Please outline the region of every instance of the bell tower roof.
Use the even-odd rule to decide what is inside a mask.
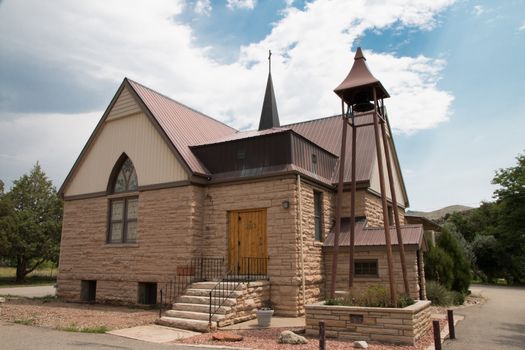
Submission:
[[[258,131],[262,130],[269,129],[280,126],[279,118],[274,90],[273,85],[271,73],[271,51],[269,51],[269,71],[265,93],[262,109]]]
[[[353,65],[349,73],[343,82],[339,86],[334,89],[335,93],[348,104],[353,104],[356,99],[356,95],[366,93],[371,96],[372,88],[376,88],[377,97],[378,99],[390,97],[388,93],[379,80],[372,75],[366,64],[366,59],[364,56],[360,47],[358,47],[354,59]]]

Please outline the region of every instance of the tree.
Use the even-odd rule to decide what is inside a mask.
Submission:
[[[492,181],[493,184],[499,185],[499,188],[494,192],[494,196],[499,207],[499,212],[495,236],[503,252],[499,257],[505,266],[504,273],[506,279],[509,284],[520,283],[525,283],[525,155],[521,154],[516,157],[517,165],[512,167],[498,170]]]
[[[2,254],[16,266],[16,282],[23,282],[27,274],[34,270],[46,260],[57,261],[58,257],[62,216],[62,203],[58,196],[54,187],[37,162],[29,174],[24,175],[14,182],[11,190],[0,197],[0,242],[6,242]]]

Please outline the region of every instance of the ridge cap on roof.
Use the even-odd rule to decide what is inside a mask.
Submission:
[[[238,130],[219,120],[214,118],[183,103],[168,96],[153,89],[138,82],[127,77],[123,78],[130,82],[138,85],[143,88],[147,89],[152,92],[163,97],[188,109],[205,117],[221,124],[237,132],[238,132]]]
[[[284,125],[280,126],[283,127],[288,127],[290,126],[302,124],[309,123],[322,120],[338,117],[342,116],[340,115],[342,114],[337,114],[335,115],[334,115],[312,119],[304,121],[297,122]]]

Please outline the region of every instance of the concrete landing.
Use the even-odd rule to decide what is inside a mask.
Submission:
[[[166,343],[200,334],[200,333],[190,331],[155,325],[147,325],[145,326],[140,326],[116,330],[107,332],[109,334],[154,343]]]

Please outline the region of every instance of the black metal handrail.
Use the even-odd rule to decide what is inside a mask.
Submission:
[[[249,257],[241,257],[233,269],[235,271],[229,271],[217,285],[209,291],[209,325],[211,330],[212,318],[237,289],[241,283],[252,281],[268,279],[267,272],[268,262],[269,258]]]
[[[176,267],[176,271],[174,279],[165,283],[161,291],[160,314],[162,314],[162,306],[171,304],[177,300],[175,299],[183,294],[191,283],[205,281],[216,281],[222,279],[225,273],[225,261],[224,257],[193,257],[188,263],[179,265]]]

